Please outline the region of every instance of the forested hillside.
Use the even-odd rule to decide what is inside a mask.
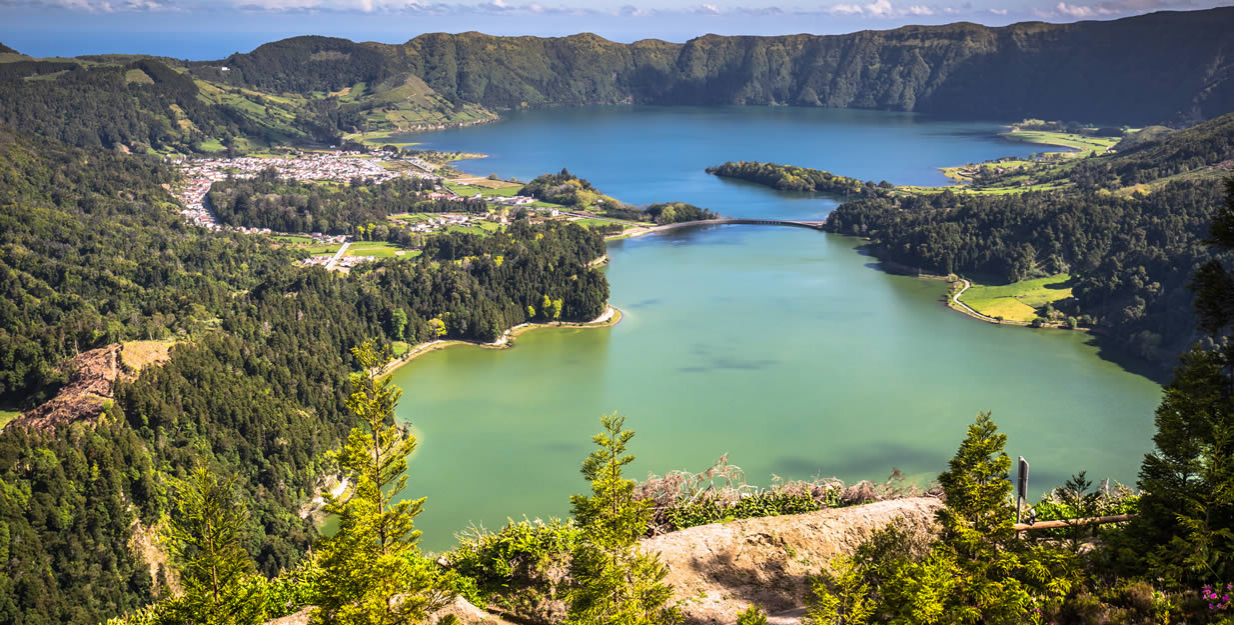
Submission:
[[[867,199],[844,204],[828,217],[829,230],[871,238],[879,256],[932,273],[958,273],[1000,283],[1063,273],[1075,275],[1074,308],[1064,311],[1104,330],[1105,338],[1145,359],[1169,363],[1195,339],[1195,323],[1189,305],[1188,275],[1210,257],[1203,244],[1208,218],[1220,203],[1222,188],[1216,180],[1172,183],[1150,194],[1121,197],[1105,192],[1069,193],[1031,193],[997,196],[973,196],[949,193],[920,197]]]
[[[825,36],[729,37],[709,35],[680,44],[649,40],[621,45],[587,33],[563,38],[495,37],[477,33],[421,35],[400,46],[311,37],[284,40],[214,63],[198,65],[194,72],[237,85],[301,92],[336,90],[360,81],[377,81],[408,71],[451,102],[470,102],[493,108],[612,103],[685,104],[770,104],[902,110],[949,116],[1009,119],[1033,117],[1141,125],[1206,119],[1226,112],[1234,96],[1231,66],[1221,61],[1234,51],[1234,8],[1159,13],[1119,20],[1058,25],[1035,22],[992,28],[966,23]],[[222,65],[233,69],[224,77],[218,70]]]
[[[64,379],[60,361],[80,351],[135,338],[177,341],[170,361],[116,387],[114,401],[103,402],[103,424],[61,423],[51,432],[12,427],[0,431],[0,540],[6,551],[0,583],[0,623],[94,623],[148,601],[159,586],[129,545],[137,521],[153,525],[164,511],[166,479],[181,475],[200,459],[238,474],[243,488],[253,494],[250,550],[262,571],[272,573],[298,559],[316,532],[294,510],[314,494],[321,453],[336,446],[349,425],[339,417],[348,391],[346,372],[356,369],[347,351],[368,337],[415,342],[441,337],[493,340],[502,329],[527,320],[528,306],[560,299],[562,320],[588,320],[602,313],[609,291],[602,273],[586,265],[604,252],[601,237],[577,225],[516,223],[506,233],[486,236],[442,234],[420,260],[361,266],[349,276],[293,265],[291,253],[243,235],[211,233],[185,224],[159,183],[172,177],[160,160],[76,149],[0,131],[0,347],[2,401],[25,408],[54,393]]]

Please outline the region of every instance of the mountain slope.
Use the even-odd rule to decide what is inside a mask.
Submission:
[[[357,82],[379,81],[409,71],[447,100],[496,108],[613,103],[686,104],[772,104],[918,111],[941,115],[1006,119],[1032,117],[1141,125],[1166,121],[1196,121],[1225,113],[1234,99],[1234,66],[1227,61],[1234,53],[1234,7],[1201,11],[1156,13],[1113,21],[1052,24],[1033,22],[993,28],[967,23],[823,36],[732,37],[709,35],[680,44],[649,40],[622,45],[588,33],[561,38],[497,37],[475,33],[421,35],[400,46],[315,37],[289,38],[221,61],[197,65],[200,75],[265,89],[298,91],[336,90]],[[224,77],[219,69],[224,65],[241,70]]]

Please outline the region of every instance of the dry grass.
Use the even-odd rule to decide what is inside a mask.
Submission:
[[[120,355],[121,361],[126,370],[136,373],[146,366],[152,364],[158,364],[164,362],[170,358],[170,351],[177,341],[131,341],[123,344]]]
[[[654,535],[672,530],[666,519],[666,511],[673,508],[710,501],[723,505],[732,505],[744,498],[758,494],[773,494],[793,496],[808,496],[825,508],[851,506],[887,500],[926,495],[939,496],[942,491],[934,484],[923,490],[906,480],[901,472],[894,468],[887,481],[880,483],[866,480],[850,485],[835,477],[806,480],[785,480],[775,475],[769,487],[759,487],[748,484],[741,468],[728,462],[725,454],[704,472],[672,471],[663,476],[653,475],[635,487],[635,498],[653,501],[653,512],[650,533]]]

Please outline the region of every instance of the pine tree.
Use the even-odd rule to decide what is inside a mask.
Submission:
[[[807,601],[808,607],[805,617],[802,621],[804,625],[866,625],[870,622],[876,608],[871,599],[870,584],[863,579],[862,571],[850,558],[838,557],[831,562],[832,571],[825,571],[817,578],[812,581],[812,595]]]
[[[242,625],[265,621],[262,597],[253,570],[253,561],[243,546],[248,519],[247,511],[237,503],[234,494],[235,476],[218,479],[205,465],[198,465],[187,478],[175,484],[175,513],[171,515],[164,536],[173,560],[178,566],[184,594],[167,605],[167,621],[200,625]]]
[[[1034,545],[1016,539],[1009,473],[1011,460],[1004,451],[1007,435],[998,433],[989,412],[979,413],[945,472],[938,477],[947,505],[936,514],[941,530],[934,554],[919,566],[937,565],[940,570],[952,569],[956,574],[944,599],[939,622],[996,624],[1029,623],[1040,617],[1037,610],[1047,598],[1060,598],[1069,591],[1074,580],[1074,571],[1070,567],[1070,555],[1046,545]],[[936,583],[927,594],[938,595]]]
[[[601,418],[605,431],[592,437],[598,448],[583,462],[582,473],[592,486],[592,496],[576,495],[572,497],[573,514],[582,529],[582,538],[573,555],[571,570],[573,583],[570,593],[570,606],[566,621],[569,625],[660,625],[676,623],[680,620],[679,610],[667,605],[672,593],[671,587],[663,583],[667,570],[655,554],[642,553],[636,542],[646,531],[651,514],[649,502],[634,498],[634,482],[623,477],[622,470],[635,459],[625,451],[635,432],[623,429],[625,419],[615,413]]]
[[[1178,583],[1203,580],[1218,581],[1234,573],[1234,343],[1230,327],[1234,322],[1234,277],[1219,259],[1214,259],[1201,266],[1191,281],[1200,327],[1218,347],[1213,349],[1196,348],[1184,355],[1156,413],[1155,449],[1145,456],[1140,473],[1140,515],[1132,524],[1132,533],[1147,545],[1146,566]],[[1208,242],[1218,254],[1234,251],[1234,179],[1229,179],[1225,205],[1213,216]]]
[[[319,608],[314,614],[315,622],[336,625],[387,625],[421,622],[439,597],[436,591],[431,565],[420,554],[417,542],[420,532],[414,529],[414,517],[419,514],[425,499],[394,501],[406,485],[406,458],[418,445],[412,434],[393,423],[394,409],[402,392],[378,374],[391,359],[388,349],[379,350],[371,339],[352,351],[362,368],[350,376],[354,392],[347,401],[348,408],[359,418],[360,424],[352,429],[338,460],[347,484],[351,484],[351,492],[337,497],[325,492],[326,511],[338,516],[339,528],[335,535],[322,541],[320,552]]]

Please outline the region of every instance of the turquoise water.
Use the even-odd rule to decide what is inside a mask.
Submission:
[[[945,284],[885,274],[856,249],[859,241],[802,229],[722,225],[610,243],[612,300],[627,316],[613,329],[542,329],[519,337],[514,349],[451,348],[419,358],[394,374],[405,393],[397,414],[421,436],[421,447],[412,460],[408,495],[429,497],[418,523],[427,549],[448,549],[455,533],[473,523],[496,529],[509,517],[565,515],[570,494],[588,488],[577,471],[604,412],[620,411],[636,431],[634,477],[677,469],[702,470],[723,453],[744,470],[750,483],[817,476],[883,480],[894,467],[925,481],[943,469],[978,410],[990,410],[1009,439],[1008,452],[1032,461],[1034,494],[1079,471],[1132,483],[1152,432],[1152,413],[1161,393],[1158,385],[1099,357],[1084,334],[987,325],[950,311],[941,304]],[[565,165],[611,195],[632,203],[685,200],[735,216],[822,217],[836,205],[832,198],[788,193],[706,177],[701,167],[730,159],[777,160],[910,185],[941,182],[935,166],[1031,152],[1038,149],[991,139],[995,124],[938,123],[905,114],[797,109],[667,109],[628,108],[527,112],[496,124],[421,137],[433,148],[490,153],[491,158],[462,164],[467,171],[527,177]]]

